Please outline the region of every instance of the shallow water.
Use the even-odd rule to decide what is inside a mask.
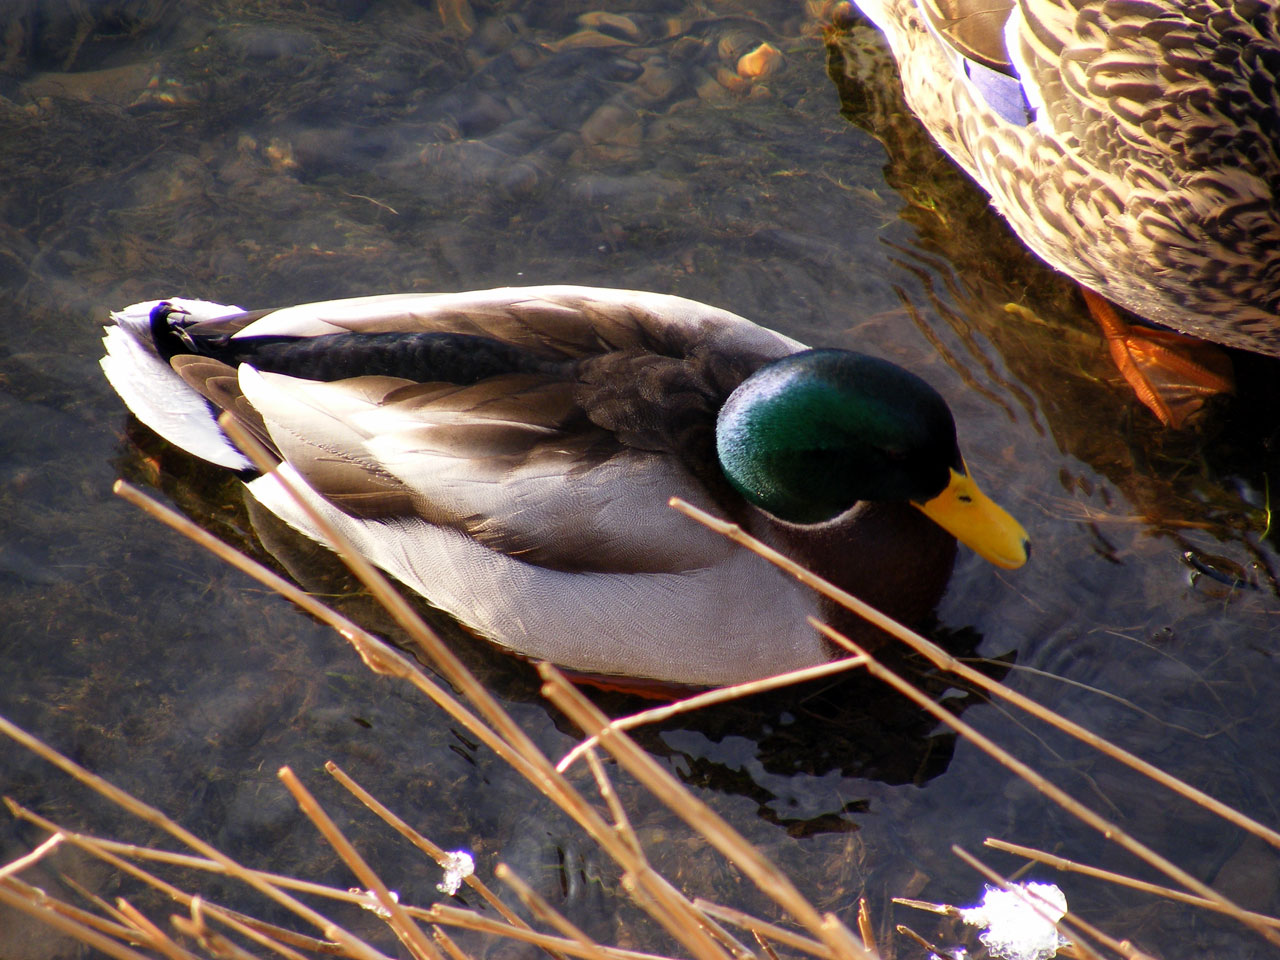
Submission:
[[[71,0],[32,0],[0,15],[23,26],[0,75],[0,284],[8,310],[0,340],[0,665],[0,712],[225,848],[264,867],[349,884],[285,796],[274,771],[289,762],[411,902],[431,902],[437,877],[331,788],[320,766],[331,758],[442,845],[472,849],[482,872],[505,860],[593,936],[646,949],[674,949],[629,910],[605,857],[480,746],[408,691],[369,675],[338,637],[110,496],[110,482],[124,474],[381,631],[386,621],[326,555],[250,515],[235,483],[169,448],[131,421],[98,372],[100,323],[110,308],[175,293],[256,307],[371,293],[562,281],[659,290],[722,305],[812,344],[854,347],[899,361],[932,381],[953,405],[968,462],[986,489],[1026,524],[1035,543],[1032,563],[1010,574],[963,554],[933,632],[1025,692],[1269,824],[1277,821],[1277,551],[1267,529],[1268,477],[1277,476],[1276,365],[1240,357],[1241,395],[1186,434],[1161,430],[1125,391],[1071,286],[1035,263],[904,112],[874,32],[856,26],[833,58],[846,118],[815,13],[795,3],[650,4],[594,33],[587,5],[437,6],[405,2],[217,3],[195,19],[160,1],[100,4],[86,33]],[[748,699],[639,733],[641,742],[792,874],[818,906],[851,921],[861,894],[888,938],[895,921],[947,940],[937,919],[890,905],[893,895],[968,904],[982,882],[948,851],[996,836],[1147,878],[1151,873],[980,754],[863,679]],[[1077,745],[940,680],[932,692],[1084,801],[1250,909],[1280,911],[1275,852]],[[1084,918],[1165,957],[1264,955],[1262,942],[1224,919],[1087,880],[1044,873]],[[771,912],[660,807],[623,779],[622,789],[657,866],[690,892]],[[19,747],[0,743],[3,792],[70,825],[146,837]],[[571,727],[540,702],[532,668],[452,632],[454,642],[535,739],[555,756],[576,742]],[[9,915],[0,916],[0,956],[72,956],[76,949]],[[764,39],[783,51],[782,68],[755,84],[732,79],[735,57]],[[110,871],[63,853],[51,864],[104,896],[133,891]],[[0,857],[26,849],[38,834],[4,821]],[[613,713],[636,709],[634,699],[598,697]],[[1002,871],[1019,862],[989,853]]]

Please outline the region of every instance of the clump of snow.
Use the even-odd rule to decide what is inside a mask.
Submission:
[[[437,884],[437,889],[441,892],[451,896],[457,893],[463,881],[474,873],[474,861],[471,855],[465,851],[455,851],[447,854],[446,862],[442,865],[446,872],[443,880]]]
[[[362,908],[372,911],[378,916],[384,919],[390,918],[391,914],[389,910],[381,904],[374,891],[356,888],[349,888],[349,893],[357,895],[361,898],[359,903]],[[398,893],[394,891],[388,891],[392,901],[398,903]]]
[[[992,956],[1001,960],[1047,960],[1055,955],[1060,948],[1070,942],[1059,934],[1054,924],[1064,916],[1067,910],[1066,896],[1055,884],[1031,883],[1013,885],[1009,891],[988,886],[982,903],[976,907],[959,909],[960,918],[967,924],[988,928],[978,936]]]

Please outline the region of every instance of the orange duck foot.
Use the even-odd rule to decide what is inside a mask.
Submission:
[[[1203,340],[1166,330],[1134,326],[1122,320],[1112,305],[1099,295],[1082,286],[1082,292],[1092,315],[1102,329],[1115,364],[1143,403],[1167,426],[1178,429],[1214,395],[1233,392],[1235,387],[1229,357],[1220,347]]]

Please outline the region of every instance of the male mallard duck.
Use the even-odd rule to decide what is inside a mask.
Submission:
[[[900,71],[907,102],[942,148],[977,181],[1026,244],[1051,266],[1141,317],[1209,341],[1280,357],[1280,59],[1280,5],[1272,0],[859,0],[856,4],[886,36]]]
[[[374,296],[253,312],[201,301],[176,299],[137,304],[111,316],[102,366],[109,380],[136,416],[172,442],[203,459],[240,471],[252,466],[216,427],[214,407],[228,411],[270,447],[290,477],[303,479],[316,505],[368,558],[479,633],[519,653],[583,672],[704,685],[728,684],[824,661],[833,653],[804,616],[834,616],[815,594],[751,554],[668,508],[674,495],[737,523],[896,617],[916,620],[934,607],[950,574],[957,536],[996,565],[1015,569],[1027,559],[1026,531],[976,488],[959,453],[952,416],[943,399],[919,378],[886,361],[847,351],[811,349],[731,313],[675,296],[555,285],[466,293]],[[270,474],[248,483],[255,498],[313,538],[306,518]]]

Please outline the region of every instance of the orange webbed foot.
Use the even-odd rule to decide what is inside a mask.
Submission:
[[[1116,365],[1142,402],[1167,426],[1179,428],[1214,395],[1234,392],[1234,381],[1229,357],[1220,347],[1199,339],[1167,330],[1134,326],[1122,320],[1112,305],[1093,291],[1081,288],[1090,312],[1101,327]]]

